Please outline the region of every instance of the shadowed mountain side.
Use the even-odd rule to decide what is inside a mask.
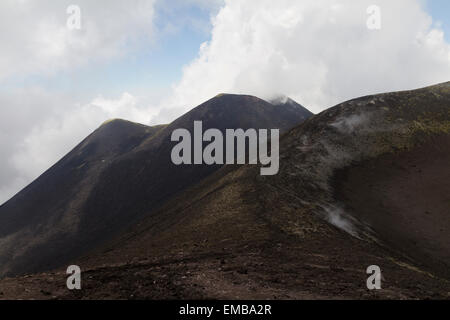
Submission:
[[[177,193],[198,182],[221,166],[174,166],[169,155],[175,143],[170,142],[171,131],[180,128],[192,129],[194,120],[202,120],[204,128],[244,128],[280,128],[283,132],[301,121],[310,114],[303,107],[289,108],[277,107],[253,96],[223,95],[212,99],[178,119],[168,126],[148,127],[119,120],[106,123],[58,163],[10,201],[0,208],[0,275],[27,273],[46,270],[63,265],[68,261],[95,248],[99,244],[107,241],[126,227],[134,224],[145,214]]]
[[[0,207],[0,275],[7,273],[12,269],[17,273],[53,267],[68,257],[73,257],[71,244],[80,231],[80,206],[87,198],[92,188],[97,182],[100,174],[116,157],[129,151],[141,143],[143,139],[154,134],[161,127],[149,127],[122,120],[114,120],[104,124],[89,136],[67,155],[14,197]],[[49,253],[53,255],[50,260]]]
[[[279,129],[284,132],[312,115],[301,106],[285,108],[281,106],[275,106],[253,96],[246,96],[225,94],[217,96],[189,112],[169,125],[156,135],[148,139],[132,153],[126,155],[112,165],[108,170],[103,173],[101,181],[93,191],[85,207],[89,217],[95,217],[99,223],[108,223],[113,220],[115,216],[122,216],[129,212],[142,213],[162,203],[173,195],[198,182],[221,167],[223,165],[206,165],[178,166],[173,164],[171,158],[171,150],[178,142],[170,142],[172,131],[181,128],[185,128],[193,135],[193,126],[195,120],[203,120],[203,132],[212,127],[218,129],[224,133],[229,128]]]
[[[378,168],[368,182],[388,186],[384,181],[403,176],[390,167],[390,158],[401,159],[408,153],[414,163],[428,162],[424,155],[438,145],[445,149],[449,128],[449,83],[418,90],[364,97],[341,104],[314,117],[286,133],[282,140],[280,152],[280,173],[276,176],[260,177],[258,167],[225,167],[165,203],[121,236],[92,255],[76,261],[91,277],[87,282],[89,286],[84,292],[74,294],[59,290],[54,283],[47,286],[60,298],[186,298],[223,298],[227,299],[266,298],[298,299],[305,298],[387,298],[394,299],[417,298],[449,299],[450,276],[440,267],[446,264],[445,247],[450,235],[443,220],[448,218],[448,211],[433,210],[438,215],[427,221],[423,228],[415,213],[406,206],[400,211],[392,210],[408,191],[392,189],[399,193],[385,200],[395,202],[387,207],[378,207],[382,214],[376,210],[352,211],[365,205],[355,200],[355,196],[361,195],[370,206],[380,198],[363,185],[369,170],[357,171],[365,161],[376,161]],[[366,268],[371,265],[380,265],[383,274],[382,290],[369,292],[366,286]],[[355,170],[356,177],[343,180],[344,187],[356,192],[344,194],[351,199],[336,200],[335,175],[342,170]],[[430,252],[435,260],[429,260],[410,251],[426,247],[424,239],[432,241],[437,249]],[[428,199],[434,208],[445,208],[447,198],[439,192]],[[448,188],[447,174],[434,175],[433,188]],[[416,246],[402,246],[411,235],[415,238]],[[439,238],[431,234],[442,227]],[[404,184],[405,188],[414,191],[414,185]],[[121,282],[107,281],[114,276]],[[430,154],[437,155],[446,151],[440,150]],[[394,222],[400,226],[385,227]],[[363,173],[361,182],[356,176]],[[419,229],[419,238],[413,235]],[[373,214],[381,215],[374,220]]]
[[[280,173],[275,176],[260,176],[258,166],[226,166],[154,206],[139,208],[130,203],[119,210],[112,207],[116,215],[143,210],[140,222],[129,226],[125,232],[79,259],[70,260],[83,268],[83,291],[69,292],[63,288],[66,275],[63,271],[0,281],[0,291],[7,292],[6,297],[45,298],[42,291],[55,298],[95,298],[212,299],[303,299],[319,298],[388,299],[448,299],[450,290],[446,243],[450,242],[447,222],[446,197],[448,169],[439,159],[429,160],[427,154],[446,158],[446,147],[450,130],[450,82],[422,89],[363,97],[343,103],[309,119],[284,134],[280,147]],[[402,167],[411,162],[433,178],[424,184],[440,191],[424,193],[425,205],[418,200],[418,212],[413,211],[404,200],[421,192],[414,183],[402,183],[406,180],[421,178],[412,170],[397,170],[391,167],[394,159]],[[364,186],[366,177],[369,184],[386,188],[392,192],[379,209],[382,213],[369,210],[355,197],[359,195],[369,204],[376,204],[382,194]],[[382,273],[382,290],[367,291],[367,268],[370,264],[380,266]],[[162,130],[135,149],[133,153],[163,150],[156,141],[167,141]],[[124,196],[140,202],[146,193],[133,188],[134,195],[121,186],[109,199]],[[419,211],[431,207],[433,216],[424,223]],[[138,160],[139,166],[126,173],[136,179],[136,170],[145,163],[144,157]],[[430,171],[436,164],[445,172],[440,175]],[[115,188],[128,177],[122,175],[112,184]],[[97,190],[110,194],[107,183]],[[129,169],[132,161],[112,174]],[[138,183],[142,184],[149,177],[142,175]],[[126,155],[116,163],[129,160]],[[337,189],[340,183],[343,188],[341,195]],[[92,200],[102,195],[94,192]],[[399,226],[386,226],[394,222]],[[151,201],[159,201],[152,195]]]
[[[313,212],[339,228],[366,241],[374,241],[400,253],[413,260],[424,269],[449,278],[448,242],[450,244],[448,197],[444,196],[448,187],[449,166],[445,165],[448,154],[447,148],[450,131],[450,82],[412,91],[396,92],[364,97],[349,101],[323,112],[287,133],[281,143],[280,152],[280,174],[272,178],[266,177],[258,178],[275,188],[291,193],[301,200],[303,211]],[[280,221],[280,226],[288,232],[296,233],[295,226],[302,222],[294,217]],[[340,185],[336,173],[346,167],[351,177],[348,184]],[[393,169],[393,165],[397,166],[405,168],[405,161],[416,162],[418,171],[411,170],[407,173]],[[418,212],[429,206],[435,215],[429,219],[420,217]],[[420,199],[413,201],[409,198],[420,193],[425,203],[412,210],[409,202],[420,204]],[[415,183],[421,181],[436,191],[419,192]],[[365,164],[365,170],[357,170],[359,162]],[[387,189],[383,190],[371,189],[370,184]],[[420,173],[424,170],[431,175],[426,178]],[[432,255],[434,259],[427,259],[424,253]],[[336,194],[342,194],[346,197],[336,199]],[[421,219],[427,219],[427,224],[421,223]],[[407,183],[405,179],[411,180],[416,182]],[[347,188],[341,193],[341,186]]]
[[[234,168],[228,166],[211,175],[195,186],[176,196],[116,240],[90,257],[74,261],[83,269],[83,290],[69,292],[63,285],[67,276],[64,271],[48,273],[0,281],[0,291],[4,292],[4,298],[107,299],[405,299],[422,298],[443,299],[448,298],[449,282],[422,271],[409,261],[372,243],[361,241],[334,227],[310,212],[302,210],[302,204],[296,196],[254,181],[259,172],[256,167]],[[383,274],[382,290],[368,291],[366,285],[366,267],[373,264],[381,265]],[[289,233],[279,226],[286,218],[291,221],[295,217],[299,222],[296,227],[296,234]]]
[[[420,261],[440,269],[442,273],[449,275],[450,261],[450,135],[445,135],[430,138],[425,144],[407,151],[386,154],[376,158],[356,164],[341,171],[335,176],[336,184],[335,188],[337,198],[345,204],[345,210],[352,213],[357,219],[369,225],[388,246],[404,252]]]

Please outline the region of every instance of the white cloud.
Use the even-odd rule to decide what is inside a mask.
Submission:
[[[19,77],[37,74],[52,74],[59,71],[78,67],[89,62],[98,62],[122,55],[128,50],[139,45],[139,38],[151,36],[154,11],[154,0],[131,0],[127,1],[119,0],[78,0],[74,2],[81,8],[81,30],[68,30],[66,23],[69,16],[66,11],[73,1],[65,0],[1,0],[0,5],[0,41],[3,45],[0,60],[0,80],[4,80],[10,77]]]
[[[29,77],[37,76],[43,79],[82,67],[92,68],[116,58],[131,56],[154,39],[154,5],[156,0],[76,0],[1,0],[0,5],[0,40],[1,45],[0,64],[0,145],[2,152],[0,159],[0,203],[6,200],[48,168],[108,118],[116,118],[120,117],[141,122],[149,121],[152,114],[148,111],[144,112],[142,101],[130,94],[124,93],[117,99],[110,99],[99,96],[90,103],[82,103],[80,95],[68,92],[62,94],[49,89],[23,87],[18,89],[18,83],[26,83]],[[67,25],[67,7],[74,4],[81,8],[81,30],[68,30]],[[66,77],[70,78],[70,73],[65,73]]]
[[[11,159],[15,152],[18,144],[25,139],[35,125],[45,121],[47,114],[52,112],[66,100],[59,95],[53,94],[49,94],[38,88],[30,88],[28,89],[16,89],[7,93],[0,93],[0,148],[1,152],[0,163],[0,202],[6,199],[26,184],[29,180],[25,179],[21,173],[17,171]],[[30,164],[34,161],[29,159]]]
[[[0,146],[2,150],[0,177],[0,203],[6,201],[18,191],[36,178],[72,149],[103,122],[108,119],[117,118],[122,118],[137,122],[148,123],[154,114],[146,108],[146,104],[142,103],[138,98],[128,93],[124,93],[116,99],[108,99],[100,96],[85,105],[71,104],[72,97],[65,97],[47,93],[37,89],[21,90],[21,94],[27,96],[26,109],[22,107],[23,102],[18,92],[11,96],[0,96],[0,103],[7,106],[8,110],[0,109],[2,130],[0,138]],[[22,129],[17,131],[18,125]]]
[[[98,127],[106,119],[119,118],[123,118],[138,122],[143,120],[147,123],[150,119],[150,114],[139,107],[137,98],[128,93],[124,93],[121,97],[115,100],[101,97],[96,98],[89,104],[82,106],[77,105],[69,109],[70,111],[48,118],[41,124],[33,128],[29,135],[26,136],[13,155],[11,161],[17,171],[28,180],[36,178],[36,174],[44,172],[48,167],[67,153],[84,138]],[[30,164],[30,159],[34,160]]]
[[[380,0],[376,2],[381,7],[382,27],[380,31],[368,30],[366,23],[368,16],[366,10],[374,1],[359,0],[349,1],[327,0],[262,0],[258,1],[228,0],[213,21],[212,40],[202,45],[198,58],[184,69],[183,78],[174,88],[174,95],[165,103],[181,113],[221,92],[246,93],[268,98],[278,94],[285,94],[317,112],[345,100],[365,94],[418,87],[450,80],[450,45],[445,42],[442,30],[432,27],[432,19],[424,10],[420,0]]]
[[[374,2],[363,0],[277,0],[227,0],[214,18],[210,41],[202,45],[197,58],[185,67],[182,78],[163,102],[150,108],[147,100],[125,92],[117,98],[100,96],[82,104],[79,97],[52,93],[37,88],[0,92],[0,146],[2,150],[0,161],[0,203],[11,196],[50,166],[108,118],[122,118],[143,123],[160,123],[169,121],[220,92],[246,93],[266,98],[286,94],[316,112],[347,99],[370,93],[412,88],[448,80],[450,75],[450,46],[444,39],[442,30],[433,26],[432,19],[420,6],[421,0],[376,0],[382,11],[382,28],[379,32],[366,29],[366,8]],[[153,33],[154,0],[38,0],[1,0],[0,5],[0,39],[2,50],[0,57],[0,83],[33,75],[52,74],[86,65],[90,67],[119,56],[125,56],[147,41],[139,41]],[[82,31],[69,31],[66,27],[66,8],[71,4],[78,4],[82,11]],[[189,0],[188,5],[198,5],[215,13],[222,1]]]

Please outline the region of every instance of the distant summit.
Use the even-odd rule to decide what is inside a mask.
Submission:
[[[303,106],[292,99],[286,96],[279,96],[279,97],[269,100],[269,102],[275,106],[289,110],[292,112],[294,112],[300,116],[305,120],[306,120],[314,115],[313,113]]]
[[[16,279],[0,280],[0,290],[6,298],[109,299],[274,299],[447,299],[450,291],[450,225],[448,200],[450,186],[450,83],[421,89],[366,96],[347,101],[309,118],[311,113],[290,99],[270,103],[253,96],[227,94],[212,98],[166,126],[150,127],[119,121],[110,122],[98,129],[58,163],[0,208],[0,276],[27,274],[59,268],[55,274],[37,274]],[[279,173],[272,176],[261,176],[258,166],[214,165],[175,166],[169,158],[174,143],[170,139],[173,129],[184,128],[192,135],[194,121],[202,121],[204,129],[253,128],[279,128],[283,133],[279,147]],[[90,276],[83,278],[83,290],[77,293],[62,289],[67,265],[77,264]],[[380,266],[382,274],[382,290],[367,290],[368,266]]]
[[[61,160],[17,195],[0,207],[0,275],[12,275],[47,270],[61,265],[110,240],[182,191],[195,185],[222,167],[221,165],[176,166],[171,162],[170,154],[174,144],[170,138],[174,129],[183,128],[193,132],[194,121],[202,121],[204,128],[229,129],[280,129],[282,133],[305,120],[303,112],[290,108],[280,108],[256,97],[243,95],[223,94],[215,97],[193,109],[170,124],[151,127],[120,119],[112,119],[105,122]]]

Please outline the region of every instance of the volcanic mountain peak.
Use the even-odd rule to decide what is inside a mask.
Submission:
[[[176,129],[183,128],[193,132],[194,121],[202,120],[204,130],[215,128],[220,130],[241,128],[246,130],[250,128],[259,129],[280,129],[283,133],[296,125],[311,117],[313,114],[303,107],[299,108],[293,108],[289,106],[285,106],[279,107],[257,97],[249,95],[233,94],[219,94],[189,111],[174,121],[156,135],[148,139],[138,148],[140,151],[149,150],[154,150],[170,138],[171,133]]]
[[[252,95],[237,94],[221,93],[212,98],[194,109],[214,108],[223,107],[241,108],[245,109],[271,105],[278,107],[290,107],[294,106],[300,108],[307,113],[313,114],[295,101],[288,97],[282,97],[271,100],[264,100]]]
[[[170,271],[195,297],[228,298],[255,297],[243,283],[248,283],[270,297],[267,288],[288,290],[286,297],[306,297],[298,290],[334,296],[397,298],[438,296],[448,297],[449,280],[448,234],[449,226],[447,197],[450,192],[449,150],[450,96],[446,84],[423,89],[363,97],[346,102],[319,114],[286,133],[280,145],[280,174],[272,177],[260,177],[256,167],[225,168],[214,173],[199,183],[172,198],[143,219],[138,227],[131,230],[91,259],[92,264],[110,264],[133,259],[142,261],[142,269],[150,265],[149,261],[173,258],[171,265],[165,263],[164,276]],[[389,290],[367,293],[365,279],[355,282],[356,274],[365,275],[369,265],[379,265],[384,275],[397,281],[389,284]],[[193,275],[180,280],[176,277],[187,270]],[[338,175],[340,170],[350,170],[344,175]]]
[[[275,97],[268,100],[267,101],[274,105],[282,106],[283,105],[291,105],[302,106],[288,96],[282,95],[277,95],[279,96],[275,96]]]
[[[450,87],[448,83],[418,90],[368,96],[348,101],[317,115],[286,132],[280,143],[280,170],[277,176],[261,177],[257,166],[234,167],[176,166],[170,163],[170,133],[177,128],[192,129],[193,121],[203,121],[205,127],[228,128],[278,128],[286,130],[301,117],[289,107],[282,108],[252,96],[226,95],[213,98],[166,126],[142,130],[154,130],[153,135],[142,134],[142,143],[103,162],[94,158],[83,167],[65,165],[52,169],[29,190],[0,209],[0,275],[47,270],[75,263],[94,275],[82,293],[85,298],[109,295],[127,299],[131,292],[138,298],[256,298],[269,298],[275,295],[290,298],[382,297],[387,298],[448,297],[450,260],[448,211],[450,146]],[[387,279],[394,279],[388,290],[366,291],[366,270],[369,265],[379,265]],[[38,293],[49,280],[38,275],[32,279]],[[123,283],[110,282],[111,275],[127,281],[130,291],[122,292]],[[94,140],[113,123],[95,132],[87,141]],[[61,283],[55,280],[53,288],[60,288]]]
[[[281,101],[277,102],[279,103],[271,102],[271,103],[275,105],[282,106],[292,106],[300,108],[302,108],[304,107],[292,99],[288,97],[284,97],[286,98]]]
[[[205,128],[231,129],[244,128],[276,128],[285,131],[304,120],[297,113],[287,109],[280,110],[263,100],[251,96],[226,95],[211,99],[168,125],[150,127],[120,119],[114,119],[104,123],[62,159],[29,186],[0,208],[0,276],[48,269],[57,266],[92,249],[110,239],[125,228],[132,225],[177,194],[199,182],[218,169],[222,166],[177,166],[172,163],[170,154],[173,144],[170,138],[172,131],[179,128],[192,129],[195,120],[202,121]]]
[[[229,107],[235,111],[239,111],[240,110],[245,111],[249,109],[267,108],[271,104],[266,101],[255,96],[250,95],[234,94],[219,94],[196,107],[186,114],[188,114],[191,112],[217,111],[222,107],[226,111]]]
[[[106,121],[102,123],[101,127],[104,126],[111,124],[124,123],[134,124],[133,122],[126,120],[118,118],[111,118],[113,119],[106,120]]]
[[[314,114],[300,104],[288,97],[286,96],[284,97],[278,98],[271,101],[269,102],[275,106],[281,109],[282,108],[286,110],[291,110],[289,111],[294,112],[303,118],[303,120],[306,120],[311,117],[315,115]]]

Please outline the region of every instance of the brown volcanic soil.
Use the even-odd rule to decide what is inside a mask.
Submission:
[[[9,299],[259,299],[411,299],[417,298],[449,299],[450,286],[449,282],[422,271],[394,253],[370,243],[361,241],[330,225],[311,213],[300,210],[298,200],[289,194],[255,182],[255,169],[243,168],[226,174],[230,168],[225,168],[196,187],[191,189],[141,223],[139,230],[131,230],[114,244],[104,248],[92,256],[74,262],[82,267],[82,291],[70,293],[65,287],[66,276],[63,271],[28,276],[0,281],[0,298]],[[365,269],[372,264],[381,266],[383,274],[383,290],[375,292],[367,290]],[[278,227],[279,221],[274,222],[272,216],[283,217],[294,215],[302,222],[297,227],[299,232],[296,236],[287,234]]]
[[[450,225],[450,134],[429,139],[425,144],[411,150],[399,153],[390,153],[340,171],[336,176],[336,192],[337,198],[346,204],[346,209],[359,220],[370,227],[385,244],[406,253],[410,256],[424,262],[431,268],[448,278],[450,274],[450,243],[449,239]]]
[[[83,269],[83,289],[79,292],[69,292],[65,287],[64,271],[0,280],[0,290],[5,298],[103,299],[116,298],[124,299],[259,298],[300,299],[318,298],[335,299],[418,299],[450,299],[450,278],[421,256],[405,257],[406,250],[399,250],[399,246],[387,245],[382,236],[370,237],[356,224],[358,238],[334,226],[339,224],[329,216],[339,208],[335,198],[335,189],[329,182],[337,170],[367,161],[379,161],[392,154],[402,158],[406,149],[412,151],[423,142],[424,136],[450,134],[450,83],[419,90],[364,97],[349,101],[316,116],[288,132],[280,142],[280,173],[275,176],[260,177],[258,167],[223,168],[182,192],[175,195],[158,208],[146,207],[145,218],[113,241],[82,258],[72,260]],[[366,288],[366,268],[371,265],[380,265],[383,275],[382,290],[374,292]],[[354,189],[362,188],[364,180],[354,184]],[[126,189],[130,185],[124,184],[122,191],[127,195]],[[392,172],[392,179],[399,176],[397,172]],[[109,212],[102,211],[107,220]],[[368,197],[372,194],[370,190],[364,194]],[[113,200],[111,195],[103,201]],[[123,215],[131,213],[123,209]]]

